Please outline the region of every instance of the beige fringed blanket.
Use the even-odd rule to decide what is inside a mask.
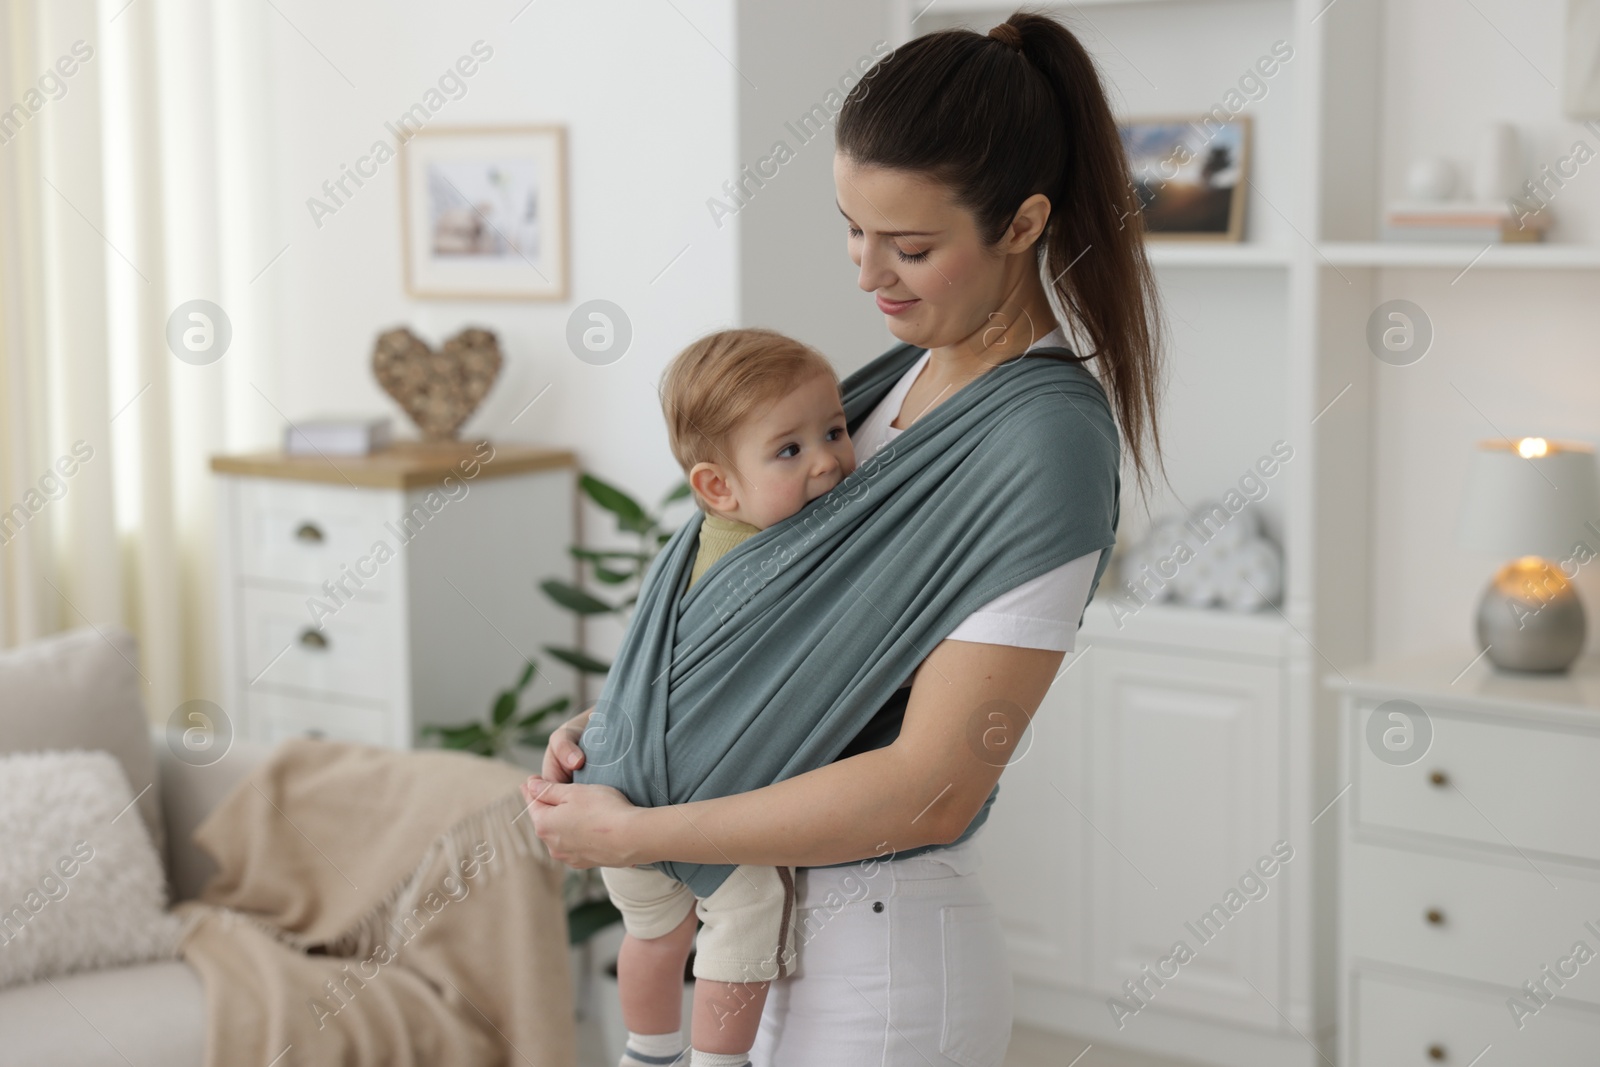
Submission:
[[[180,953],[204,978],[208,1017],[206,1067],[321,1065],[571,1067],[577,1055],[563,886],[564,871],[535,836],[518,788],[527,773],[506,763],[443,750],[401,751],[323,740],[291,739],[251,772],[196,830],[195,839],[220,867],[197,900],[175,906],[187,922]]]

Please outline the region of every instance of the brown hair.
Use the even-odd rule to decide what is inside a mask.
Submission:
[[[1143,246],[1143,223],[1122,143],[1096,66],[1075,35],[1055,18],[1019,10],[988,36],[961,28],[918,36],[883,57],[849,93],[836,120],[836,148],[855,163],[923,173],[949,188],[955,202],[974,215],[982,241],[992,245],[1002,237],[1025,198],[1038,192],[1047,196],[1053,209],[1037,249],[1070,336],[1088,335],[1090,355],[1047,358],[1098,359],[1098,376],[1120,424],[1142,490],[1145,486],[1150,453],[1144,442],[1147,432],[1157,465],[1161,464],[1157,416],[1164,363],[1156,283]]]
[[[819,351],[776,331],[756,327],[717,331],[693,342],[673,359],[663,375],[660,392],[672,451],[686,475],[700,462],[713,462],[732,467],[730,440],[741,423],[800,383],[818,373],[827,374],[837,388],[840,380],[830,362]]]

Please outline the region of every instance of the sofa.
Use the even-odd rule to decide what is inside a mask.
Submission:
[[[169,903],[194,897],[215,866],[190,840],[191,831],[229,790],[271,750],[236,738],[222,759],[201,767],[180,757],[181,745],[169,744],[166,726],[151,726],[145,712],[136,643],[124,629],[104,626],[71,631],[0,653],[0,753],[61,748],[105,748],[118,758],[138,799],[137,804],[167,872]],[[199,1067],[203,1062],[206,1019],[204,992],[199,976],[180,959],[66,975],[0,990],[0,1067],[101,1067]]]
[[[461,753],[392,751],[379,746],[291,739],[274,748],[228,737],[226,710],[200,701],[146,713],[136,642],[124,629],[107,626],[75,630],[0,653],[0,756],[72,749],[99,750],[120,764],[130,789],[110,803],[90,784],[37,775],[41,760],[17,759],[7,783],[36,791],[11,801],[8,831],[28,858],[5,868],[9,893],[37,860],[24,821],[100,811],[124,823],[106,849],[143,862],[144,908],[198,899],[217,866],[193,841],[194,831],[229,798],[228,821],[210,823],[208,840],[235,876],[209,888],[208,903],[259,915],[258,922],[206,921],[188,935],[185,957],[61,974],[0,989],[0,1067],[197,1066],[254,1059],[263,1042],[287,1035],[295,1063],[383,1062],[498,1063],[534,1057],[544,1064],[571,1064],[578,1053],[573,994],[578,957],[569,950],[561,865],[552,860],[521,817],[520,769]],[[99,909],[52,933],[63,941],[31,943],[23,960],[44,960],[75,935],[92,952],[117,921]],[[296,997],[340,979],[321,1006],[340,1023],[321,1041],[324,1018],[300,1011]],[[197,751],[184,743],[198,710],[217,728],[215,749]],[[124,897],[102,880],[78,907],[115,908]],[[156,867],[138,854],[141,823],[165,874],[164,899],[155,885]],[[374,939],[394,950],[359,961],[341,951]],[[284,950],[276,934],[313,929],[306,951]],[[268,760],[274,773],[237,795],[234,788]],[[388,964],[386,982],[360,981],[364,968]],[[327,855],[302,826],[341,856],[335,878]],[[166,953],[171,940],[161,933],[144,943]],[[230,1021],[214,1034],[207,1029],[216,1013]],[[444,910],[470,893],[475,904]],[[364,803],[371,809],[361,819],[347,817]],[[127,950],[101,959],[135,959]]]

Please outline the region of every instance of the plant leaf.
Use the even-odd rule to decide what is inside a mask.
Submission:
[[[516,726],[521,729],[529,728],[548,716],[565,711],[571,705],[571,697],[564,696],[556,699],[531,711],[516,722]]]
[[[517,692],[510,690],[500,692],[493,707],[492,718],[495,725],[502,725],[516,712]]]
[[[569,944],[576,945],[585,941],[601,930],[621,920],[621,914],[609,899],[586,901],[575,906],[568,912],[569,936]]]
[[[691,487],[686,479],[677,485],[661,502],[663,506],[670,504],[682,499],[689,497],[691,493]]]
[[[612,606],[569,584],[556,579],[548,579],[540,583],[540,588],[558,604],[581,615],[594,615],[610,613],[615,610]]]
[[[515,688],[518,692],[525,688],[532,678],[536,670],[536,665],[534,660],[528,660],[525,668]]]
[[[547,646],[543,646],[543,650],[563,662],[583,672],[594,674],[605,674],[609,672],[610,665],[591,657],[579,650],[571,650]]]
[[[625,492],[585,472],[580,479],[580,485],[596,504],[616,515],[619,529],[630,532],[644,532],[651,528],[654,524],[641,506]]]
[[[440,736],[443,748],[474,751],[482,751],[478,746],[491,739],[481,723],[469,723],[464,725],[448,726],[425,724],[419,731],[428,736]],[[492,749],[488,754],[493,755]]]
[[[601,562],[620,559],[648,563],[653,557],[650,553],[626,550],[597,550],[587,549],[577,546],[569,546],[569,551],[574,557],[585,560]]]
[[[597,579],[606,584],[617,585],[628,581],[635,577],[634,572],[621,572],[611,570],[598,563],[592,563],[592,570]]]

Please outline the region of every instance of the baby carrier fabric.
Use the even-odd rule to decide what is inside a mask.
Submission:
[[[685,593],[703,515],[698,512],[675,532],[647,569],[635,610],[581,742],[587,759],[573,780],[615,786],[639,807],[674,804],[746,792],[825,765],[839,756],[922,660],[968,615],[995,597],[1074,558],[1115,544],[1120,488],[1118,433],[1104,390],[1086,367],[1049,355],[1065,349],[1039,348],[986,371],[925,413],[827,493],[727,552]],[[853,432],[924,350],[902,343],[841,382],[847,426]],[[663,861],[653,865],[704,897],[720,885],[736,865]],[[1091,600],[1111,553],[1102,551],[1090,593]]]

